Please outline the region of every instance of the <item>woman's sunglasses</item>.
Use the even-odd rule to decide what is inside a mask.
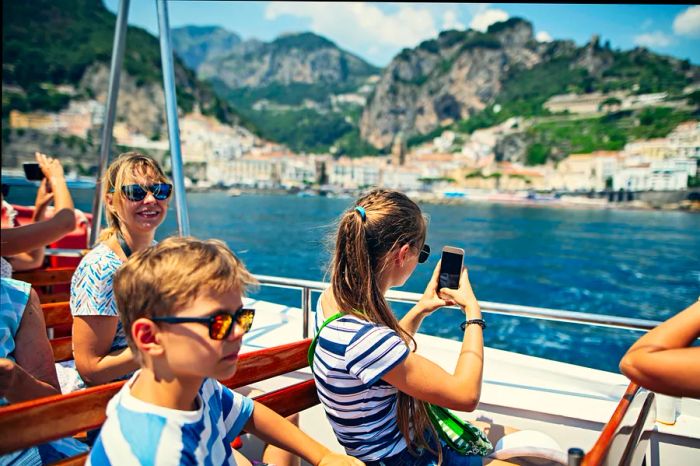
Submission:
[[[128,200],[136,202],[144,200],[149,192],[151,192],[156,200],[161,201],[168,199],[172,192],[173,185],[168,183],[155,183],[149,186],[144,186],[137,184],[124,185],[121,189],[123,194]],[[109,192],[114,192],[113,189]]]
[[[430,253],[430,248],[428,244],[424,244],[419,254],[418,261],[418,263],[422,263],[426,262],[429,257]]]
[[[229,336],[234,325],[234,323],[238,325],[243,329],[244,333],[248,332],[252,326],[255,313],[254,308],[245,308],[242,306],[234,312],[221,311],[209,317],[154,317],[149,319],[155,322],[176,323],[200,323],[208,325],[210,338],[214,340],[224,340]]]

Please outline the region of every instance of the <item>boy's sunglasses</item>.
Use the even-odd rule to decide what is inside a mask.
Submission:
[[[209,337],[214,340],[224,340],[229,336],[234,325],[234,323],[238,325],[243,329],[244,333],[248,332],[252,326],[255,313],[254,308],[245,308],[242,306],[234,312],[222,311],[208,317],[153,317],[149,319],[155,322],[161,322],[177,324],[178,323],[201,323],[209,326]]]
[[[430,254],[430,248],[428,244],[424,244],[419,254],[418,261],[418,263],[422,263],[426,262]]]
[[[168,183],[155,183],[149,186],[143,186],[139,184],[122,185],[121,191],[128,200],[136,202],[141,201],[146,198],[148,192],[151,192],[156,200],[162,201],[168,199],[172,192],[173,185]],[[112,188],[109,192],[115,192]]]

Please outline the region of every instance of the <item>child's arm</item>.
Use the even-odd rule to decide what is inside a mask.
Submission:
[[[335,453],[313,439],[287,420],[272,410],[255,401],[252,415],[245,425],[245,430],[255,435],[266,442],[288,451],[303,458],[314,466],[342,465],[359,466],[365,464],[358,459],[342,454]]]

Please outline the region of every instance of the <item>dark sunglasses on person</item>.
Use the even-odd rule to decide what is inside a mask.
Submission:
[[[229,336],[234,325],[234,323],[238,325],[243,329],[244,333],[248,332],[252,326],[255,313],[254,308],[245,308],[242,306],[232,313],[223,310],[208,317],[153,317],[149,319],[155,322],[162,322],[175,324],[180,323],[199,323],[209,326],[209,337],[214,340],[224,340]]]
[[[426,262],[429,257],[430,253],[430,248],[428,244],[424,244],[419,254],[418,261],[418,263],[422,263]]]
[[[168,199],[172,192],[173,185],[168,183],[155,183],[149,186],[143,186],[139,184],[135,184],[125,185],[121,187],[122,192],[127,199],[134,202],[143,201],[146,197],[148,192],[151,192],[156,200],[162,201]],[[112,188],[109,192],[115,192]]]

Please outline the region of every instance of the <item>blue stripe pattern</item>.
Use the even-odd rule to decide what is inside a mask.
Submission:
[[[346,315],[326,325],[319,336],[313,360],[313,372],[319,397],[338,440],[348,454],[364,461],[375,461],[397,454],[407,447],[398,427],[396,407],[398,390],[380,379],[409,355],[409,349],[397,333],[388,328],[365,321],[351,315]],[[319,298],[316,315],[316,329],[320,328],[324,319]]]
[[[126,465],[170,464],[175,465],[236,465],[230,443],[240,432],[253,413],[253,400],[229,390],[214,379],[205,380],[198,394],[199,409],[195,411],[180,411],[156,406],[134,398],[130,393],[131,384],[138,376],[138,372],[122,388],[109,403],[107,410],[107,419],[91,452],[88,464],[97,465],[117,464]]]

